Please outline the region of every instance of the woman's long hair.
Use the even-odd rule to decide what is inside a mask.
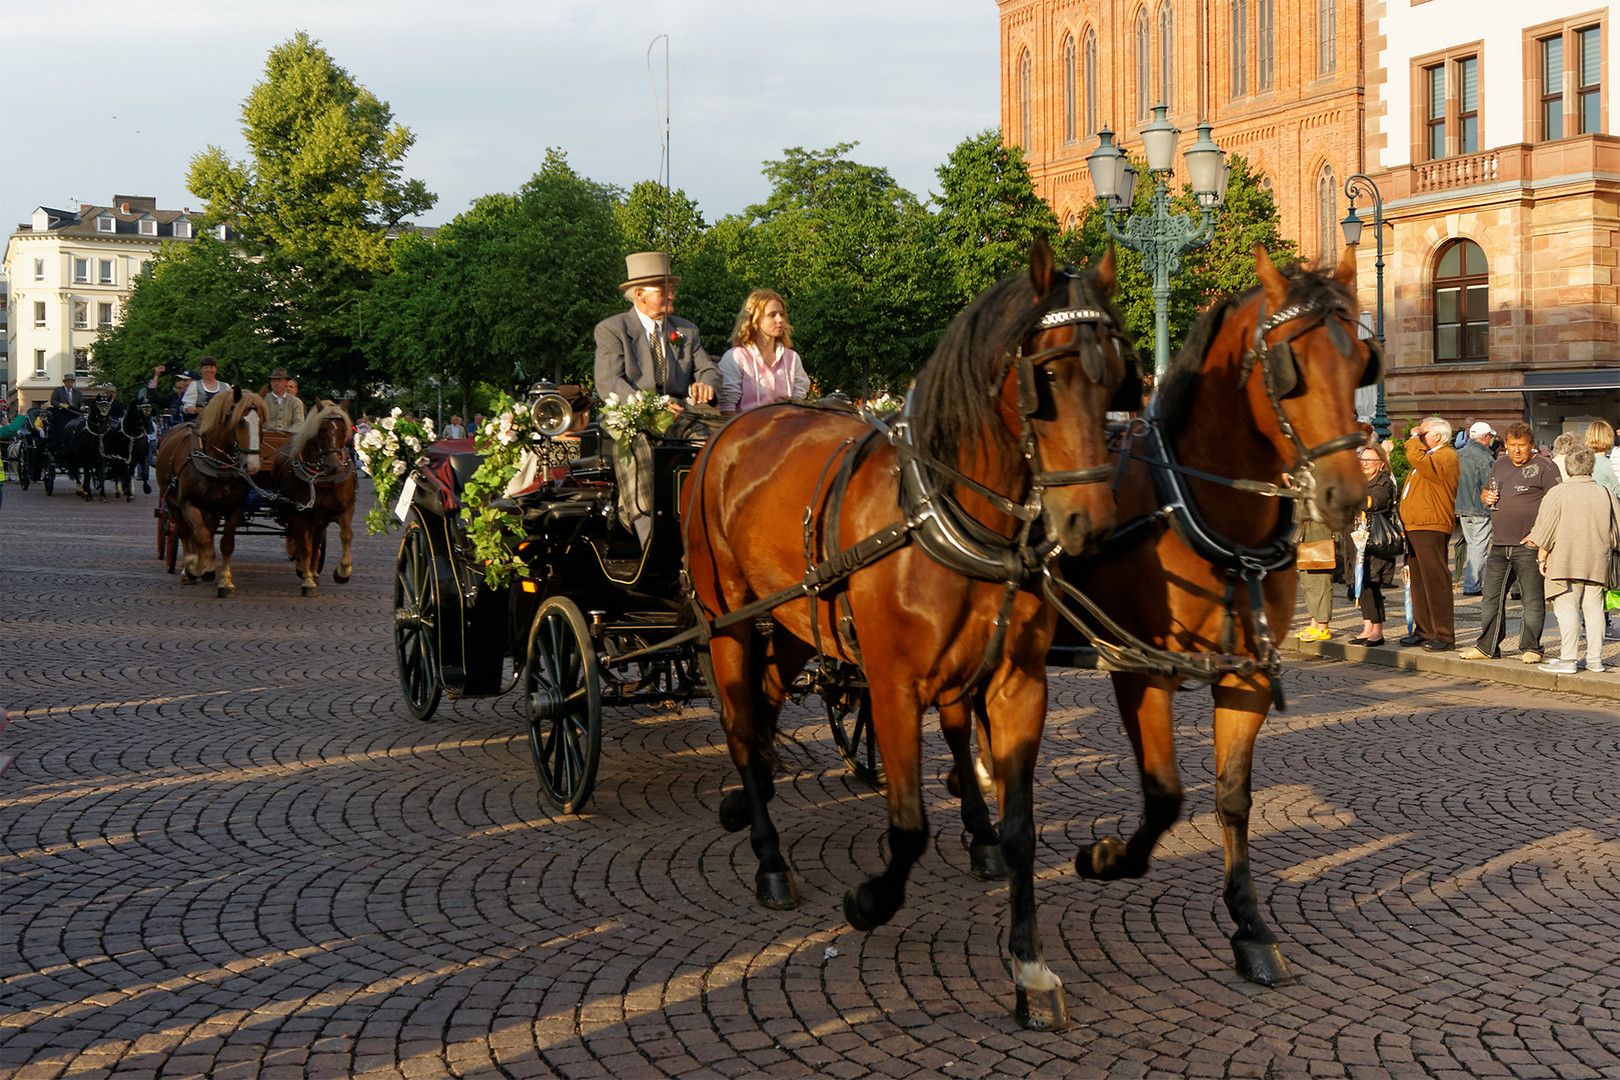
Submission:
[[[758,336],[758,323],[770,301],[775,300],[783,305],[784,316],[783,331],[778,341],[784,350],[792,347],[791,335],[792,331],[791,323],[787,320],[785,300],[776,292],[768,289],[757,289],[750,293],[738,315],[730,341],[733,346],[745,347],[753,344]]]

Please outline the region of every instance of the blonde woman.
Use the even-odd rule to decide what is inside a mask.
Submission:
[[[718,405],[723,413],[736,413],[785,398],[803,398],[809,394],[809,380],[799,356],[791,347],[791,331],[782,297],[772,290],[760,289],[750,293],[739,314],[731,340],[732,346],[719,360],[721,383]]]
[[[1604,420],[1599,419],[1590,423],[1585,433],[1584,444],[1594,452],[1595,464],[1592,474],[1594,481],[1620,498],[1620,480],[1610,459],[1610,455],[1615,443],[1615,432],[1613,427]]]

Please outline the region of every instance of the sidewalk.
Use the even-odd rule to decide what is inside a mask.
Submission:
[[[1406,633],[1404,593],[1399,585],[1384,589],[1388,620],[1385,625],[1385,645],[1372,648],[1347,644],[1361,632],[1362,622],[1358,606],[1348,599],[1346,585],[1335,584],[1331,639],[1321,642],[1301,642],[1292,634],[1309,622],[1301,596],[1292,625],[1278,635],[1286,657],[1317,657],[1366,663],[1540,689],[1549,689],[1620,700],[1620,640],[1605,640],[1603,651],[1604,673],[1592,674],[1582,669],[1573,675],[1549,674],[1519,660],[1520,601],[1508,600],[1507,627],[1501,647],[1502,659],[1470,661],[1460,658],[1459,651],[1475,643],[1481,626],[1481,597],[1455,593],[1456,650],[1434,653],[1419,648],[1402,648],[1395,642]],[[1544,660],[1556,659],[1560,650],[1557,621],[1549,602],[1541,643]],[[1620,613],[1610,613],[1612,623],[1620,627]],[[1584,638],[1581,644],[1581,656],[1586,655]]]

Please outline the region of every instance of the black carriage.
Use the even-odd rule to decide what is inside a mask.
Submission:
[[[693,615],[681,578],[680,491],[705,442],[702,436],[638,437],[636,469],[650,523],[644,544],[624,522],[610,437],[596,426],[563,436],[570,414],[555,391],[543,390],[529,406],[556,423],[543,451],[550,456],[535,488],[503,504],[521,514],[521,533],[509,541],[529,573],[493,588],[469,538],[460,494],[482,461],[469,442],[434,444],[425,467],[412,469],[407,485],[394,592],[394,642],[400,683],[409,713],[420,720],[433,716],[443,696],[456,699],[502,695],[521,683],[523,716],[543,798],[557,812],[578,813],[592,792],[597,771],[605,706],[678,705],[707,690],[701,673],[708,655],[697,646]],[[863,684],[853,668],[813,669],[794,687],[798,694],[817,693],[825,703],[840,750],[857,773],[873,780],[882,778],[874,742],[861,735]]]

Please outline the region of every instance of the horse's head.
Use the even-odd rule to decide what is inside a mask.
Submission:
[[[1055,265],[1051,249],[1042,236],[1032,247],[1028,279],[1033,290],[1031,327],[1027,321],[1000,392],[1001,414],[1010,431],[1019,432],[1020,445],[1031,470],[1031,486],[1041,492],[1047,532],[1073,555],[1105,538],[1115,526],[1115,504],[1111,486],[1114,464],[1105,431],[1106,413],[1140,408],[1141,383],[1134,350],[1122,332],[1122,322],[1109,301],[1116,287],[1114,254],[1111,246],[1099,264],[1085,274]]]
[[[323,401],[317,409],[311,411],[290,442],[288,455],[302,461],[310,472],[325,476],[335,476],[349,464],[348,444],[352,427],[346,410],[335,402]]]
[[[262,397],[237,387],[232,390],[236,400],[231,415],[232,428],[242,469],[249,474],[259,471],[260,466],[260,436],[267,418],[267,409]]]
[[[1354,450],[1365,441],[1356,421],[1354,398],[1356,387],[1376,384],[1382,377],[1382,353],[1375,340],[1358,341],[1358,312],[1354,289],[1356,270],[1355,249],[1348,247],[1332,276],[1299,270],[1285,274],[1273,265],[1264,247],[1256,247],[1256,267],[1262,284],[1260,294],[1245,307],[1246,318],[1236,322],[1250,337],[1240,368],[1240,379],[1261,432],[1288,465],[1291,483],[1300,490],[1308,514],[1337,530],[1345,526],[1362,503],[1365,485]]]

